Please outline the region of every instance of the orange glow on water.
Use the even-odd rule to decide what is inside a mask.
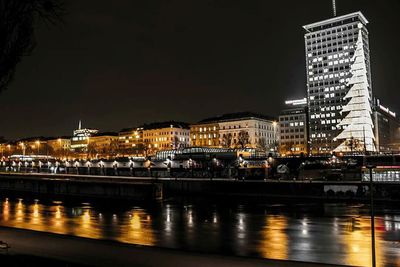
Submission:
[[[288,255],[288,238],[286,233],[287,223],[287,218],[280,216],[267,216],[265,219],[265,224],[263,228],[261,233],[262,239],[258,247],[258,249],[264,258],[283,259],[287,259]]]
[[[360,266],[371,266],[372,259],[371,248],[371,237],[370,218],[366,217],[359,217],[351,220],[346,227],[348,231],[343,235],[343,244],[346,249],[346,258],[345,262],[349,265]],[[376,254],[377,266],[385,266],[380,262],[380,258],[382,254],[382,248],[380,243],[381,237],[382,232],[378,231],[376,226],[375,236],[376,240],[375,246]]]

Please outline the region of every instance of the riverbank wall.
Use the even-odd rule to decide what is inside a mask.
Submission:
[[[355,181],[310,181],[288,180],[261,180],[254,181],[230,179],[168,178],[156,178],[76,175],[0,173],[0,192],[27,193],[52,196],[71,197],[124,200],[159,200],[177,196],[222,197],[234,199],[247,198],[273,199],[278,198],[292,200],[296,199],[311,200],[342,201],[350,200],[361,201],[368,201],[370,196],[370,187],[369,182]],[[400,183],[375,182],[373,188],[374,198],[378,201],[384,201],[395,202],[400,201]]]
[[[74,197],[100,199],[107,199],[124,200],[128,199],[137,200],[162,199],[162,184],[152,180],[141,180],[118,177],[114,178],[88,176],[39,174],[22,174],[14,173],[10,174],[0,173],[0,191],[10,193],[30,194],[63,197]]]

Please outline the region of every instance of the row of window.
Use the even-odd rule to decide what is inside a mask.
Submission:
[[[346,103],[348,101],[344,99],[336,99],[334,100],[315,101],[310,101],[310,105],[311,107],[316,106],[318,107],[314,109],[310,109],[311,112],[316,112],[320,110],[319,106],[320,107],[321,106],[337,104],[342,104],[342,105]]]
[[[292,143],[290,144],[297,145],[303,145],[307,143],[304,141],[293,140],[293,138],[291,139],[288,138],[287,140],[281,140],[281,142],[280,142],[282,145]]]
[[[216,126],[212,126],[214,127],[199,127],[199,131],[202,132],[207,132],[207,130],[210,131],[216,131]],[[197,128],[195,128],[195,131],[197,131]]]
[[[319,52],[322,52],[321,49],[325,50],[326,53],[328,48],[329,51],[329,48],[334,47],[345,45],[339,50],[338,48],[336,51],[331,50],[333,52],[346,50],[350,48],[351,47],[353,48],[351,44],[357,41],[356,37],[355,39],[352,38],[341,41],[335,42],[325,43],[321,45],[310,47],[310,46],[307,48],[308,56],[309,57],[315,56],[319,54],[316,52],[310,52],[313,51],[319,50]],[[323,54],[327,54],[325,53],[320,53],[319,55]]]
[[[358,28],[357,24],[353,24],[349,25],[333,29],[325,31],[319,32],[321,33],[309,34],[305,37],[308,39],[309,39],[321,37],[329,35],[334,34],[345,32],[351,30],[356,29]]]
[[[358,30],[356,31],[351,31],[343,34],[337,35],[333,35],[322,38],[319,38],[307,41],[307,46],[311,46],[314,45],[331,41],[343,39],[348,38],[353,38],[353,36],[357,36],[358,32]]]
[[[300,132],[304,132],[304,128],[298,128],[294,129],[289,129],[281,130],[281,134],[288,133]]]
[[[325,92],[329,92],[329,91],[331,92],[337,90],[342,90],[346,89],[346,86],[345,85],[341,85],[341,86],[323,87],[322,88],[310,89],[309,92],[311,94],[321,92],[319,93]]]
[[[287,121],[300,120],[304,120],[304,116],[287,116],[283,117],[283,116],[278,119],[281,121]]]
[[[152,142],[150,143],[158,142],[162,142],[175,141],[175,139],[176,138],[170,137],[172,138],[166,137],[161,137],[157,138],[146,138],[145,137],[144,142]],[[180,137],[176,139],[177,140],[183,142],[189,142],[189,140],[188,138]]]
[[[172,132],[166,131],[168,132],[157,132],[143,133],[144,138],[145,137],[149,137],[163,135],[174,135],[189,136],[189,131],[182,132],[178,132],[174,131],[176,132],[170,131]]]

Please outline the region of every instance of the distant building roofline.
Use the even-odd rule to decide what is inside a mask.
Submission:
[[[156,122],[147,124],[143,124],[141,127],[145,130],[153,130],[167,128],[177,128],[186,129],[190,129],[189,124],[185,122],[171,121],[166,121],[162,122]]]
[[[305,25],[302,27],[307,31],[311,31],[309,30],[315,27],[319,27],[324,25],[333,23],[341,21],[354,17],[358,17],[364,25],[368,24],[369,23],[365,16],[363,15],[361,11],[356,11],[358,12],[355,12],[347,14],[340,16],[335,17],[317,22]]]
[[[118,133],[112,132],[99,132],[99,133],[92,135],[92,137],[96,137],[109,136],[118,136]]]
[[[229,113],[218,116],[207,118],[202,120],[195,124],[213,123],[222,122],[223,122],[239,120],[252,119],[259,119],[271,121],[275,121],[277,119],[270,116],[265,115],[246,111],[246,112]]]

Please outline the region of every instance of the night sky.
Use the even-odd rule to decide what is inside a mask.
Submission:
[[[270,115],[278,115],[285,99],[303,97],[306,93],[304,42],[302,25],[330,18],[332,11],[330,0],[314,0],[294,1],[174,0],[137,1],[129,0],[108,1],[98,0],[68,0],[66,4],[65,24],[54,27],[38,24],[36,33],[37,45],[32,55],[26,58],[18,65],[15,79],[7,91],[0,94],[0,135],[10,139],[32,136],[49,136],[70,135],[82,118],[83,126],[97,128],[103,131],[114,131],[148,122],[167,120],[194,122],[207,117],[238,111],[252,111]],[[400,10],[400,1],[337,0],[338,15],[361,10],[370,22],[369,26],[373,87],[374,94],[382,99],[383,103],[399,112],[398,94],[400,79],[398,14]]]

